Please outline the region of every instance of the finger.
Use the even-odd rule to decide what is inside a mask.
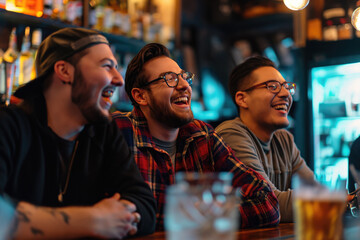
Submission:
[[[139,213],[135,212],[133,214],[135,218],[134,223],[139,223],[141,220],[141,215]]]
[[[123,206],[127,208],[127,210],[131,212],[135,212],[136,210],[136,205],[129,201],[124,199],[121,199],[120,201],[123,205]]]
[[[121,197],[119,193],[115,193],[111,198],[116,200],[120,200]]]
[[[133,224],[131,228],[128,233],[130,236],[133,235],[135,235],[136,234],[138,229],[137,228],[137,224]]]

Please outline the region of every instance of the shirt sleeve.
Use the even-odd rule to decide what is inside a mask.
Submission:
[[[240,188],[241,200],[240,208],[241,228],[256,227],[274,226],[278,224],[280,219],[278,201],[274,193],[269,185],[261,175],[246,166],[239,160],[235,156],[232,150],[214,130],[211,134],[214,148],[213,156],[215,163],[214,165],[215,171],[228,171],[234,173],[233,182],[233,187]]]

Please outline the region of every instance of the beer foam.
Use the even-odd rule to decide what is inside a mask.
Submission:
[[[312,200],[329,201],[329,200],[336,201],[345,201],[346,199],[346,195],[345,191],[332,191],[328,189],[324,188],[309,188],[303,187],[305,188],[296,189],[295,192],[295,198],[300,199],[308,200]]]

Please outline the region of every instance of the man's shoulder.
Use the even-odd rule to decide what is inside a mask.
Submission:
[[[239,117],[236,117],[236,118],[228,120],[226,120],[221,123],[216,127],[216,131],[219,132],[231,129],[241,129],[245,127],[245,126],[241,121]]]
[[[286,129],[279,129],[274,132],[274,136],[279,139],[282,139],[288,141],[293,141],[294,138],[293,137],[292,133]]]
[[[10,121],[14,121],[17,119],[23,121],[28,118],[25,116],[27,115],[26,111],[21,107],[17,105],[12,105],[8,107],[0,107],[0,117],[2,121],[6,121],[6,120]]]

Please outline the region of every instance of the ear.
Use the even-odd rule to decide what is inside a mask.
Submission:
[[[58,61],[54,64],[54,71],[59,80],[64,84],[69,84],[71,85],[73,81],[74,71],[75,71],[74,66],[67,62],[62,60]]]
[[[246,93],[242,91],[238,91],[237,93],[236,91],[235,97],[235,101],[238,107],[239,106],[241,108],[248,108],[246,101],[247,99],[247,95]]]
[[[131,91],[132,96],[135,101],[141,106],[144,106],[148,104],[147,98],[148,99],[146,92],[146,90],[139,88],[133,88]]]

